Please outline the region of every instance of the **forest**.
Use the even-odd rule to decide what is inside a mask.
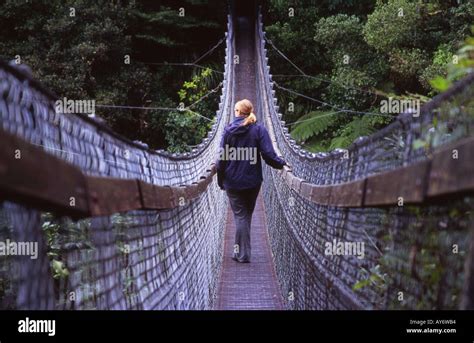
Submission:
[[[34,77],[60,97],[95,100],[99,107],[96,114],[114,130],[131,139],[143,142],[153,149],[166,149],[172,152],[186,151],[199,144],[209,129],[217,109],[223,70],[224,48],[223,40],[227,20],[228,4],[224,1],[209,0],[161,1],[142,0],[136,1],[53,1],[4,1],[0,7],[0,58],[28,65]],[[294,1],[271,0],[262,2],[263,17],[268,40],[269,60],[281,111],[293,138],[307,149],[316,152],[348,147],[357,137],[369,135],[390,123],[398,113],[382,113],[381,104],[394,99],[412,101],[423,104],[473,68],[474,39],[470,28],[474,23],[474,2],[466,0],[354,0]]]

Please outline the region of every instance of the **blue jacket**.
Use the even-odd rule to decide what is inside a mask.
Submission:
[[[221,154],[216,163],[219,187],[226,190],[230,189],[235,190],[253,188],[259,186],[263,180],[260,154],[267,164],[277,169],[282,169],[286,162],[281,158],[277,156],[275,152],[267,130],[262,124],[256,123],[245,126],[241,125],[245,117],[236,117],[232,123],[225,127],[223,136],[220,144],[221,152],[234,150],[234,157],[229,152],[227,155]],[[236,152],[240,150],[240,155]]]

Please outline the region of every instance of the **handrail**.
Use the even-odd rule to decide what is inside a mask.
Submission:
[[[191,184],[177,186],[159,186],[136,179],[124,179],[104,177],[97,177],[86,175],[78,168],[53,155],[49,154],[42,149],[18,137],[0,129],[0,190],[3,200],[16,200],[42,210],[51,211],[77,219],[89,217],[108,215],[119,212],[144,209],[167,209],[174,208],[197,197],[206,190],[216,172],[214,164],[203,174],[198,181]],[[15,159],[14,151],[21,151],[21,158]]]
[[[447,196],[459,196],[474,192],[474,165],[471,161],[474,157],[474,138],[468,138],[437,150],[426,160],[385,172],[374,174],[356,181],[331,185],[316,185],[296,176],[286,165],[280,174],[290,188],[299,193],[302,197],[319,205],[346,207],[372,207],[396,205],[402,197],[404,203],[428,203]],[[457,160],[453,159],[452,154],[456,149],[461,158]]]

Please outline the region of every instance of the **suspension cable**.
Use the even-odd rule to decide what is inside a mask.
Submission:
[[[151,65],[159,65],[180,66],[188,66],[195,67],[203,69],[209,69],[213,72],[217,73],[224,74],[223,72],[216,70],[215,69],[198,64],[198,62],[202,60],[205,57],[209,55],[218,47],[225,41],[225,38],[221,38],[214,46],[207,51],[194,61],[192,62],[181,62],[183,63],[175,62],[146,62],[140,61],[140,63]]]
[[[195,64],[199,62],[202,59],[213,52],[213,51],[225,41],[225,38],[221,38],[218,42],[217,44],[216,44],[209,50],[200,57],[193,62],[193,64]]]
[[[335,109],[339,111],[342,111],[350,113],[360,114],[364,114],[377,115],[383,116],[394,117],[391,115],[383,114],[372,112],[359,111],[341,108],[337,106],[331,104],[318,99],[313,98],[303,94],[296,91],[279,85],[278,83],[274,82],[275,86],[280,89],[293,94],[307,99],[318,103],[322,105],[330,107]]]
[[[306,74],[305,72],[294,63],[285,55],[278,49],[270,39],[266,39],[267,42],[271,45],[273,49],[292,65],[293,67],[299,71],[301,75],[287,75],[290,76],[301,76],[318,80],[323,82],[330,83],[334,84],[347,89],[351,89],[366,93],[375,95],[380,96],[380,94],[366,90],[365,90],[355,87],[348,86],[343,84],[332,81],[322,78]]]

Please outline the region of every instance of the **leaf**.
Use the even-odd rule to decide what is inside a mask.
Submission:
[[[355,291],[359,290],[369,285],[370,284],[370,280],[368,279],[363,279],[365,280],[360,280],[356,282],[352,288]]]
[[[54,272],[54,277],[56,278],[60,278],[65,277],[69,275],[69,273],[68,269],[64,266],[63,262],[56,260],[52,260],[52,268]]]
[[[333,115],[332,112],[327,112],[313,111],[299,118],[291,131],[291,136],[296,140],[300,142],[305,141],[326,131],[331,126],[336,123],[337,119],[337,115]]]
[[[347,147],[355,140],[359,137],[368,135],[374,132],[375,125],[371,120],[371,116],[364,116],[359,118],[355,118],[342,128],[341,135],[333,138],[331,142],[330,149],[343,148]]]
[[[420,139],[417,139],[413,141],[412,146],[414,150],[421,149],[419,148],[424,148],[427,144],[424,140]]]
[[[445,91],[451,86],[451,82],[441,76],[438,76],[432,80],[430,80],[430,83],[433,88],[441,92]]]

